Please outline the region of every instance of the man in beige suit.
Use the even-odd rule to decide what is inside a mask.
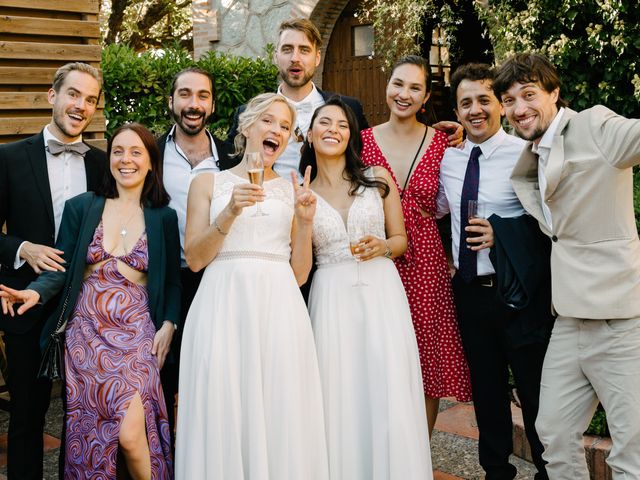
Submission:
[[[613,444],[608,461],[616,480],[640,478],[640,244],[634,218],[632,166],[640,164],[640,120],[627,119],[600,105],[578,113],[567,108],[560,96],[560,82],[556,70],[545,57],[535,54],[518,54],[501,65],[493,85],[496,95],[501,99],[507,118],[519,136],[531,142],[524,150],[512,173],[513,187],[525,209],[539,221],[540,227],[552,240],[552,306],[558,314],[543,366],[540,407],[535,427],[545,448],[548,476],[554,480],[588,480],[589,476],[583,450],[582,436],[600,400],[606,411]]]

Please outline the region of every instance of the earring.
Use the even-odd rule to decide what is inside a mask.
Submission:
[[[419,112],[424,114],[426,111],[426,104],[427,103],[423,104],[420,110],[421,111]]]

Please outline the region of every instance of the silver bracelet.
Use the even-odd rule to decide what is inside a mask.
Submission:
[[[216,229],[221,235],[225,236],[229,233],[228,232],[224,232],[219,225],[217,221],[217,216],[214,220],[214,226]]]

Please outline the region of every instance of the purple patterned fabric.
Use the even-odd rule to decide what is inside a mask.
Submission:
[[[116,463],[120,425],[136,392],[140,394],[144,410],[153,479],[171,479],[173,474],[169,428],[156,357],[151,352],[156,330],[149,313],[147,287],[129,281],[117,270],[119,261],[141,272],[147,272],[148,259],[146,234],[142,235],[129,254],[115,258],[102,249],[103,229],[101,222],[95,232],[87,253],[87,264],[103,263],[85,279],[72,316],[66,330],[65,364],[67,383],[66,449],[65,478],[101,480],[116,480]]]

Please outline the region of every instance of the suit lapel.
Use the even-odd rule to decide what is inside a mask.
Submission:
[[[28,161],[30,162],[34,176],[36,185],[44,203],[46,211],[51,223],[52,232],[55,227],[52,198],[48,174],[47,162],[44,141],[43,133],[41,133],[31,138],[28,145],[27,150]]]
[[[104,168],[103,170],[104,165],[100,153],[92,149],[85,153],[84,160],[85,172],[87,183],[87,191],[95,191],[101,184],[103,180]]]
[[[515,192],[526,211],[530,213],[544,228],[545,233],[549,233],[541,206],[541,196],[538,181],[538,160],[536,155],[531,152],[531,143],[527,143],[518,161],[514,167],[511,178],[513,187]]]
[[[144,211],[145,227],[147,239],[148,257],[148,281],[147,290],[149,294],[149,304],[152,314],[155,313],[158,292],[160,291],[158,284],[161,280],[159,272],[163,266],[161,265],[162,251],[164,241],[163,232],[161,221],[160,209],[154,209],[145,206]]]
[[[546,168],[545,169],[545,175],[547,183],[545,194],[545,202],[552,196],[556,189],[561,178],[562,169],[564,161],[564,140],[562,135],[556,135],[553,139],[553,143],[550,152]]]

